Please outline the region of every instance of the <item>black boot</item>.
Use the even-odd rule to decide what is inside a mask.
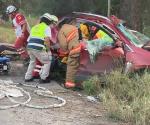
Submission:
[[[33,78],[29,79],[25,79],[25,82],[31,82],[35,79]]]
[[[39,81],[40,84],[46,83],[50,83],[51,79],[50,81],[50,78],[46,78],[45,80],[41,79]]]

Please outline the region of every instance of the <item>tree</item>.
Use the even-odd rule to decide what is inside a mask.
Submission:
[[[142,17],[143,7],[143,0],[121,0],[120,5],[120,18],[121,18],[126,21],[127,21],[127,25],[132,29],[140,31],[144,30],[143,29],[143,21]]]

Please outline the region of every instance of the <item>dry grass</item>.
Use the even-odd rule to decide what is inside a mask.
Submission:
[[[99,91],[98,90],[99,94],[100,98],[102,98],[104,104],[107,108],[109,113],[108,116],[116,120],[121,120],[126,122],[130,122],[135,125],[150,125],[150,74],[147,72],[146,72],[141,76],[134,74],[132,77],[128,75],[122,74],[122,73],[118,71],[115,71],[106,76],[106,87],[103,88],[103,90]],[[91,89],[95,88],[99,89],[99,85],[96,88],[95,86],[95,80],[92,80],[93,78],[95,79],[95,75],[94,77],[87,81],[84,82],[87,84],[91,84],[85,87],[84,87],[86,92],[92,92],[88,89]],[[91,87],[93,85],[94,87]],[[100,82],[98,83],[101,84]]]
[[[13,29],[9,26],[3,25],[1,23],[0,28],[0,33],[1,31],[0,38],[0,42],[2,42],[13,43],[15,39],[15,34]]]
[[[16,36],[15,35],[14,29],[12,28],[10,23],[8,22],[4,23],[0,23],[0,34],[1,32],[0,37],[0,42],[14,43],[15,41]],[[29,23],[30,27],[31,26],[35,25],[38,21],[38,18],[35,18],[27,17],[27,19]]]

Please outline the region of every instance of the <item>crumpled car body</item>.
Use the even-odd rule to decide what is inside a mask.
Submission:
[[[81,50],[80,61],[80,66],[78,70],[78,75],[82,74],[86,75],[91,74],[108,73],[113,70],[119,67],[121,67],[125,72],[134,71],[141,69],[149,68],[150,66],[150,52],[147,50],[150,50],[150,43],[148,39],[147,38],[142,41],[141,40],[137,34],[124,26],[123,21],[119,19],[114,16],[109,17],[106,17],[99,15],[89,13],[75,12],[71,15],[77,19],[77,24],[75,25],[79,26],[82,23],[87,23],[100,29],[108,35],[113,42],[114,43],[108,46],[107,47],[108,43],[106,46],[102,46],[100,50],[97,53],[94,61],[95,62],[91,61],[91,56],[87,48]],[[54,43],[57,43],[57,27],[55,30],[55,27],[52,31],[52,35]],[[8,45],[8,49],[11,49],[15,51],[13,47]],[[118,47],[117,42],[119,41],[121,42],[121,46],[119,45]],[[107,42],[106,43],[109,41],[105,40],[107,41],[103,41],[104,43]]]
[[[80,61],[80,66],[78,72],[78,74],[88,74],[103,73],[107,73],[119,67],[123,67],[122,68],[125,72],[134,71],[141,69],[149,68],[150,66],[150,52],[144,49],[143,48],[146,42],[143,45],[142,41],[140,45],[141,46],[135,45],[137,41],[140,42],[139,38],[138,41],[134,34],[130,33],[128,28],[126,28],[123,24],[122,20],[120,20],[114,16],[113,16],[109,18],[102,16],[89,13],[74,12],[73,15],[77,20],[77,26],[82,23],[88,23],[97,27],[104,31],[107,34],[113,39],[114,44],[110,47],[107,48],[107,46],[101,49],[98,53],[96,57],[96,59],[94,63],[92,63],[90,59],[90,55],[87,49],[83,49],[81,52]],[[117,46],[115,45],[118,40],[122,42],[122,46]]]

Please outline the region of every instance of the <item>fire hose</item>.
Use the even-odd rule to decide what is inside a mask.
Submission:
[[[10,84],[7,83],[3,84],[4,85],[3,86],[0,84],[0,100],[4,99],[4,97],[7,97],[12,104],[13,102],[13,105],[8,106],[4,105],[0,105],[0,109],[3,110],[11,108],[14,108],[20,106],[24,106],[37,109],[41,109],[56,108],[64,106],[66,104],[66,100],[63,99],[63,98],[56,96],[54,96],[52,92],[49,90],[45,88],[38,85],[39,84],[35,85],[29,85],[21,83],[14,83]],[[36,88],[39,90],[34,90],[34,93],[40,96],[46,97],[48,98],[52,98],[57,100],[61,102],[61,103],[41,106],[39,105],[33,105],[28,103],[32,100],[30,99],[32,99],[30,93],[26,91],[22,88],[21,87],[17,87],[17,85],[25,86],[26,87]],[[3,87],[4,86],[6,86],[7,88],[11,88],[19,90],[25,94],[25,96],[26,94],[28,98],[27,100],[23,102],[17,101],[12,97],[6,94],[2,93],[3,89],[2,89]],[[2,81],[1,79],[0,81]]]

